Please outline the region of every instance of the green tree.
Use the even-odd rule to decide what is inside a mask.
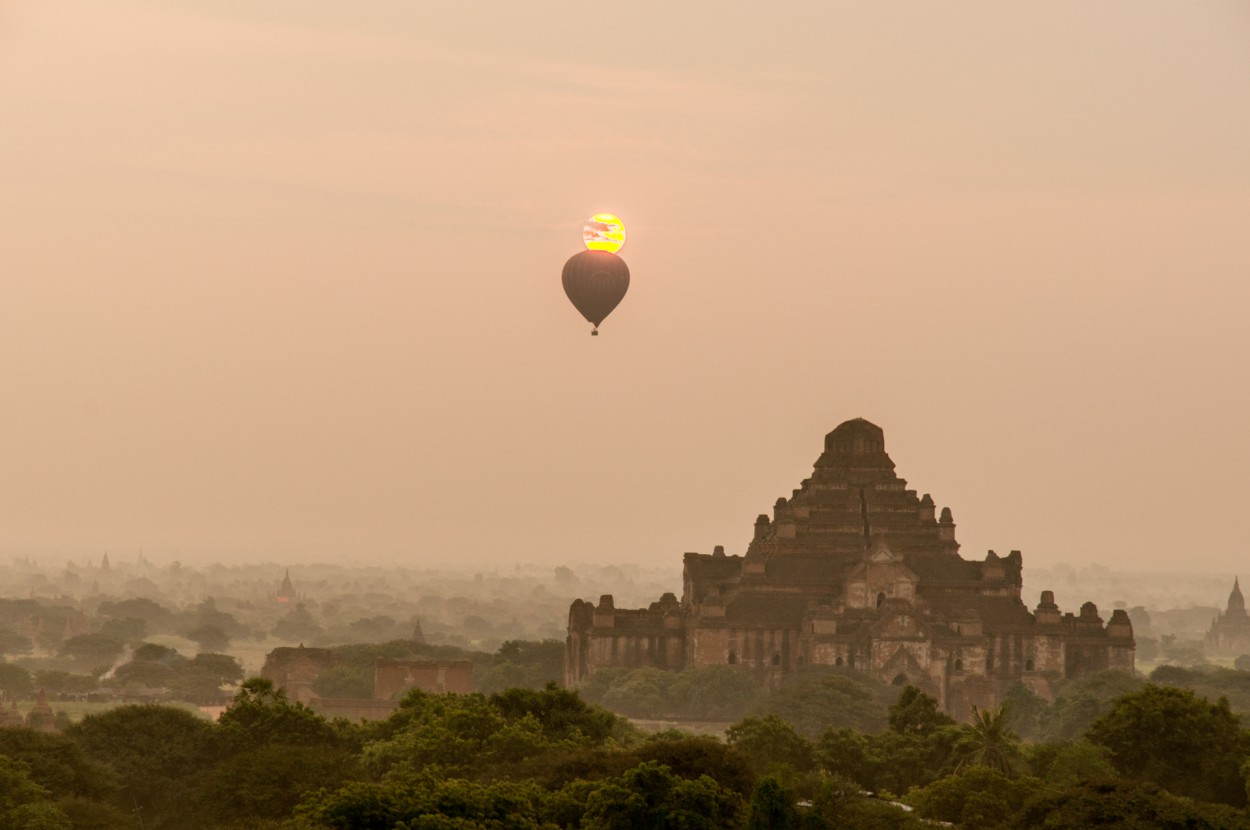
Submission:
[[[336,740],[323,745],[296,745],[277,743],[246,748],[215,764],[198,787],[198,801],[204,813],[213,816],[221,826],[237,827],[256,819],[279,819],[289,817],[305,794],[322,789],[335,790],[351,778],[362,775],[356,755],[348,748]]]
[[[334,830],[553,830],[541,817],[548,811],[553,797],[531,782],[474,782],[461,779],[435,779],[426,777],[404,783],[349,782],[336,791],[322,791],[311,794],[297,810],[297,816]]]
[[[794,673],[784,681],[780,689],[762,700],[751,712],[756,715],[776,714],[788,721],[803,735],[813,738],[831,728],[849,727],[865,733],[878,733],[888,726],[888,707],[897,697],[899,691],[855,670],[827,667],[811,667]]]
[[[793,773],[802,773],[812,769],[815,758],[813,745],[795,730],[789,722],[776,715],[766,715],[761,717],[749,717],[730,727],[726,732],[729,744],[741,751],[759,774],[780,774],[784,777],[791,777]]]
[[[200,651],[214,653],[223,652],[229,647],[230,638],[220,626],[212,624],[198,626],[187,633],[187,637],[198,645]]]
[[[269,745],[336,747],[352,739],[340,732],[322,716],[314,712],[302,703],[289,701],[284,690],[275,687],[272,681],[266,678],[252,677],[242,683],[231,704],[219,718],[220,740],[232,753]]]
[[[303,603],[298,603],[295,608],[279,620],[272,630],[272,634],[276,637],[295,642],[302,642],[311,640],[322,633],[323,629]]]
[[[625,725],[622,720],[604,709],[587,705],[575,691],[562,689],[553,684],[542,690],[514,689],[489,696],[489,703],[506,718],[513,721],[532,716],[538,723],[545,737],[549,740],[599,744],[613,737],[621,737]]]
[[[72,659],[81,664],[92,667],[99,666],[108,666],[122,654],[124,647],[123,640],[111,634],[95,633],[73,636],[61,642],[59,651],[61,655]]]
[[[1105,671],[1086,676],[1064,684],[1057,699],[1041,716],[1040,736],[1048,741],[1061,742],[1077,740],[1084,735],[1092,723],[1112,708],[1113,703],[1118,697],[1141,688],[1144,684],[1140,679],[1126,672],[1118,671]]]
[[[954,823],[967,830],[981,830],[998,827],[1007,822],[1022,809],[1025,804],[1044,790],[1044,785],[1040,780],[1030,777],[1008,778],[998,769],[983,765],[969,767],[956,774],[938,780],[909,794],[906,798],[923,818]]]
[[[1088,782],[1068,789],[1042,792],[1025,804],[1007,826],[1019,830],[1085,830],[1092,827],[1150,830],[1250,830],[1250,821],[1244,812],[1225,805],[1202,803],[1168,793],[1153,785],[1120,779]]]
[[[3,693],[6,701],[26,700],[32,697],[34,689],[32,676],[27,670],[14,664],[0,663],[0,689]]]
[[[137,815],[133,812],[125,812],[112,804],[78,796],[62,797],[57,802],[57,807],[65,814],[74,830],[134,830],[138,826],[136,822]]]
[[[954,720],[939,710],[937,700],[925,694],[916,687],[908,685],[904,688],[897,701],[888,708],[888,721],[890,729],[898,733],[924,735],[929,735],[939,729],[955,725]]]
[[[123,812],[141,811],[146,829],[185,827],[185,793],[190,792],[214,759],[211,724],[182,709],[152,705],[119,707],[99,714],[89,715],[65,730],[66,735],[80,745],[90,758],[111,767],[116,773],[120,786],[115,803]]]
[[[1008,724],[1012,731],[1027,740],[1039,740],[1042,734],[1043,725],[1051,707],[1044,699],[1022,683],[1014,683],[1004,694],[1002,703],[1006,706],[1008,717]]]
[[[490,665],[484,666],[480,671],[475,670],[475,689],[484,693],[500,692],[513,688],[540,689],[552,683],[561,684],[563,676],[564,642],[557,640],[532,641],[510,640],[503,643]]]
[[[1117,778],[1118,774],[1110,762],[1108,749],[1082,740],[1063,744],[1033,744],[1026,749],[1028,763],[1032,772],[1051,786],[1065,788],[1079,785],[1085,782]]]
[[[892,804],[873,797],[865,797],[854,783],[834,776],[824,776],[812,798],[812,806],[803,816],[803,830],[840,830],[847,827],[856,830],[928,830],[930,823],[915,816],[914,812],[907,812]]]
[[[1155,668],[1150,675],[1151,682],[1161,685],[1170,685],[1187,686],[1196,677],[1200,675],[1199,670],[1172,665],[1163,665]]]
[[[613,711],[637,718],[672,717],[674,713],[668,699],[668,692],[675,679],[674,673],[650,667],[645,667],[631,671],[612,686],[601,698],[600,705]]]
[[[1109,749],[1111,763],[1122,775],[1155,784],[1175,794],[1206,801],[1217,801],[1240,807],[1246,805],[1246,791],[1238,771],[1246,753],[1246,742],[1237,719],[1223,698],[1213,704],[1185,689],[1148,685],[1138,691],[1119,698],[1110,711],[1091,726],[1088,735],[1090,742]]]
[[[153,643],[142,643],[135,650],[130,661],[118,667],[112,677],[125,686],[176,691],[180,674],[188,664],[188,660],[172,648]]]
[[[645,763],[628,771],[619,778],[602,782],[585,796],[585,813],[580,826],[586,830],[636,830],[640,828],[681,828],[685,830],[734,830],[738,828],[743,806],[741,798],[736,794],[719,786],[707,775],[693,780],[676,777],[668,767],[654,763]]]
[[[12,809],[2,816],[5,827],[11,830],[73,830],[73,825],[61,809],[52,803],[37,802],[23,804]]]
[[[254,676],[243,681],[235,695],[235,703],[267,704],[287,700],[286,690],[277,687],[271,679],[258,676]]]
[[[413,691],[404,697],[399,712],[392,716],[389,737],[370,742],[364,749],[364,762],[372,775],[401,777],[436,771],[443,776],[454,777],[506,767],[537,755],[551,747],[537,718],[530,714],[511,721],[482,695],[435,695]]]
[[[988,767],[1008,776],[1018,771],[1023,765],[1023,761],[1019,739],[1009,727],[1006,706],[983,709],[974,706],[972,723],[964,726],[954,749],[957,756],[959,768],[974,766]]]
[[[1199,640],[1188,640],[1180,641],[1173,635],[1164,635],[1160,641],[1160,650],[1164,659],[1170,663],[1179,666],[1202,666],[1206,664],[1203,643]]]
[[[173,633],[174,613],[150,599],[142,597],[117,601],[102,601],[97,609],[97,613],[103,616],[119,619],[136,618],[145,621],[149,633]]]
[[[740,749],[711,737],[676,732],[654,735],[634,748],[630,754],[636,763],[655,762],[667,767],[682,778],[695,778],[707,774],[721,786],[735,792],[745,799],[752,793],[756,778],[748,759]]]
[[[940,728],[926,735],[888,731],[868,738],[869,752],[869,768],[874,774],[868,786],[871,790],[902,794],[913,787],[924,786],[951,772],[957,763],[958,755],[956,748],[964,733],[961,727],[948,726]]]
[[[852,781],[859,787],[871,790],[880,789],[872,744],[868,736],[849,728],[828,730],[818,738],[815,747],[815,755],[821,767],[836,778]]]
[[[243,627],[234,616],[219,609],[211,596],[183,614],[182,630],[192,632],[207,628],[216,628],[229,638],[237,637],[243,633]]]
[[[620,667],[605,667],[592,673],[580,683],[577,690],[582,698],[592,705],[602,705],[604,696],[616,685],[629,675],[631,670]]]
[[[747,830],[799,830],[800,820],[795,804],[795,795],[773,776],[767,776],[758,781],[750,797]]]
[[[954,745],[962,733],[959,727],[945,726],[925,735],[908,732],[887,731],[878,735],[867,736],[849,729],[829,730],[817,741],[817,756],[820,766],[836,778],[855,782],[860,788],[876,792],[903,793],[913,787],[923,786],[953,770]]]
[[[147,634],[148,627],[146,621],[137,617],[127,617],[123,618],[108,618],[99,629],[99,633],[108,635],[128,644],[136,644],[142,641]]]
[[[204,705],[218,704],[224,700],[226,693],[222,691],[224,686],[243,680],[244,672],[238,661],[229,655],[206,652],[201,652],[191,659],[177,666],[172,681],[172,687],[178,698]]]
[[[1230,707],[1235,713],[1242,714],[1250,713],[1250,674],[1240,671],[1214,667],[1199,670],[1187,669],[1171,666],[1159,666],[1151,675],[1151,681],[1159,685],[1173,685],[1189,689],[1199,696],[1212,700],[1222,696],[1228,698]]]
[[[166,664],[152,661],[133,660],[116,668],[113,676],[118,683],[125,687],[160,690],[172,685],[176,674],[175,670]]]
[[[211,674],[217,681],[219,685],[236,683],[242,680],[244,676],[243,668],[236,658],[227,654],[208,652],[201,652],[191,659],[186,665]]]
[[[0,729],[0,756],[25,763],[31,781],[47,789],[54,797],[78,796],[89,799],[105,799],[117,792],[118,782],[112,769],[100,761],[90,759],[79,744],[64,735],[25,729]]]
[[[684,670],[676,675],[668,691],[670,704],[675,714],[687,718],[703,720],[740,720],[766,696],[766,689],[752,674],[737,667],[725,665],[710,665]]]
[[[139,645],[135,650],[132,656],[132,661],[161,663],[167,665],[173,665],[185,661],[186,658],[181,655],[173,648],[155,643],[145,643]]]
[[[391,617],[384,615],[360,618],[349,624],[348,628],[353,640],[364,642],[379,642],[394,638],[396,631],[396,621]]]
[[[99,684],[97,678],[91,675],[77,674],[56,670],[37,670],[34,675],[34,684],[36,688],[43,688],[50,694],[85,694],[96,690]]]

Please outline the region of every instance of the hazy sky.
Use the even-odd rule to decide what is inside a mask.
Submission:
[[[684,550],[743,552],[755,517],[807,476],[829,429],[858,415],[880,424],[901,476],[954,511],[965,556],[1022,548],[1027,564],[1102,562],[1120,568],[1250,570],[1250,6],[1235,2],[856,3],[474,3],[214,0],[9,0],[0,14],[0,555],[154,551],[184,558],[404,561],[423,567],[593,560],[675,565]],[[627,222],[631,291],[596,339],[562,295],[560,267],[580,246],[583,219],[610,210]]]

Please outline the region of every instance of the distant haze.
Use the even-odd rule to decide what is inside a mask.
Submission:
[[[0,555],[170,554],[188,561],[338,559],[444,566],[597,561],[676,566],[684,550],[743,552],[755,518],[809,474],[826,432],[858,415],[879,424],[902,477],[953,510],[965,556],[1022,549],[1026,563],[1250,572],[1250,86],[1250,12],[1244,2],[849,3],[592,5],[216,0],[27,1],[0,6]],[[611,210],[626,221],[632,289],[596,338],[563,296],[559,272],[592,213]]]

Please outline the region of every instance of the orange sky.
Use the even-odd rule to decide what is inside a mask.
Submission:
[[[459,4],[250,0],[33,0],[0,6],[0,555],[179,555],[184,561],[342,559],[450,566],[593,560],[675,565],[684,550],[743,552],[755,517],[807,476],[827,430],[856,415],[879,423],[902,476],[953,510],[966,556],[1022,548],[1027,564],[1100,562],[1122,568],[1250,571],[1250,491],[1250,13],[1243,2],[795,3],[783,13],[765,4]],[[631,291],[596,339],[563,296],[559,276],[589,214],[607,209],[627,222]]]

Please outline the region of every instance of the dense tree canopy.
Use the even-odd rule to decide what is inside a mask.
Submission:
[[[1092,725],[1088,734],[1093,743],[1108,748],[1112,765],[1124,776],[1155,784],[1177,795],[1241,806],[1246,804],[1246,792],[1239,768],[1247,755],[1247,739],[1225,698],[1211,704],[1188,690],[1149,685],[1118,699],[1111,710]]]
[[[881,707],[878,731],[866,732],[843,726],[823,729],[814,742],[779,713],[752,715],[729,727],[723,739],[670,731],[647,737],[615,714],[586,703],[576,691],[554,687],[459,695],[409,692],[387,720],[364,723],[329,721],[263,678],[242,681],[232,702],[215,724],[184,710],[158,706],[125,706],[85,718],[59,735],[0,729],[0,804],[0,827],[105,830],[142,826],[147,830],[319,830],[371,828],[390,830],[614,830],[622,828],[831,830],[837,828],[916,830],[937,819],[968,830],[1089,827],[1248,828],[1242,770],[1250,774],[1250,745],[1224,700],[1212,703],[1172,686],[1147,685],[1112,699],[1083,740],[1022,744],[1013,736],[1010,707],[980,710],[972,723],[956,724],[917,688],[899,689]],[[189,660],[166,647],[144,645],[131,662],[182,672],[197,666],[209,683],[237,676],[237,663],[226,655],[200,654]],[[840,675],[815,675],[826,690],[846,689]]]
[[[108,600],[100,603],[96,610],[99,615],[119,620],[136,619],[143,621],[147,634],[172,632],[176,626],[177,614],[148,598],[140,597],[114,601]]]
[[[0,826],[10,830],[73,830],[68,818],[53,802],[49,791],[30,779],[28,766],[21,762],[0,755]]]
[[[595,672],[578,689],[587,701],[639,719],[678,719],[731,721],[741,718],[765,697],[765,689],[757,678],[730,666],[717,665],[688,669],[678,672],[667,672],[652,668],[631,669],[608,669]]]
[[[1007,823],[1035,796],[1043,790],[1045,784],[1033,777],[1009,778],[997,767],[986,765],[973,765],[913,792],[909,799],[923,817],[957,824],[970,830],[999,827]]]
[[[1169,793],[1152,785],[1122,780],[1085,782],[1063,790],[1043,792],[1022,807],[1014,820],[1003,825],[1011,830],[1085,830],[1094,827],[1152,830],[1250,830],[1250,819],[1245,812],[1221,805],[1198,802]]]
[[[88,668],[102,666],[107,667],[122,654],[125,644],[122,639],[114,635],[101,633],[77,635],[64,640],[60,646],[60,654],[76,661],[81,665]]]
[[[899,690],[853,670],[828,667],[809,667],[790,676],[778,691],[765,698],[752,710],[752,714],[775,714],[789,721],[803,735],[813,738],[830,728],[848,727],[866,733],[880,732],[888,726],[888,707],[898,696]]]
[[[5,701],[25,700],[31,697],[34,690],[33,678],[30,672],[20,666],[7,663],[0,663],[0,692],[3,692]]]
[[[213,725],[183,709],[151,705],[131,705],[88,716],[65,731],[67,736],[76,742],[92,760],[109,767],[116,773],[118,784],[117,806],[128,812],[133,809],[143,811],[148,827],[178,827],[177,817],[187,811],[184,794],[194,789],[197,779],[213,762]]]
[[[761,717],[750,717],[731,727],[726,734],[729,743],[743,753],[759,774],[794,772],[811,768],[814,758],[813,747],[789,722],[777,715],[766,715]]]
[[[938,708],[938,701],[913,686],[906,686],[898,698],[888,709],[888,724],[892,731],[904,734],[929,735],[940,729],[954,725],[955,721]]]

